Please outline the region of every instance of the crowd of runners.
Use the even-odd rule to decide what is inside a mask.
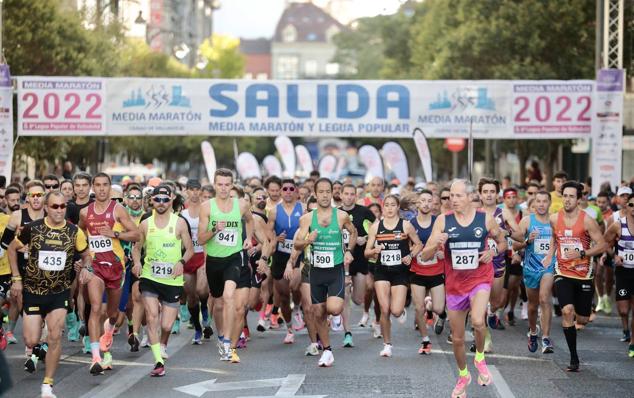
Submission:
[[[24,370],[33,373],[45,363],[41,397],[51,398],[63,340],[79,343],[92,359],[88,372],[96,377],[113,368],[112,340],[126,337],[132,353],[149,346],[154,357],[151,377],[165,376],[171,333],[192,333],[192,345],[215,342],[219,360],[239,364],[239,349],[247,346],[251,332],[281,328],[286,331],[282,344],[306,343],[305,355],[318,357],[319,367],[333,367],[335,347],[355,347],[351,324],[371,328],[374,336],[384,342],[377,355],[388,358],[393,356],[392,318],[402,324],[411,323],[420,335],[421,343],[411,351],[425,356],[432,353],[429,333],[444,334],[453,348],[459,376],[451,397],[464,397],[472,380],[465,351],[475,352],[474,369],[479,385],[494,383],[484,356],[492,350],[491,329],[501,330],[516,323],[516,309],[529,324],[526,341],[528,352],[546,355],[566,346],[571,358],[566,371],[580,371],[576,334],[600,311],[612,313],[613,291],[623,330],[624,354],[634,358],[632,305],[634,294],[634,194],[628,185],[592,198],[588,185],[569,180],[563,171],[554,175],[552,193],[535,180],[520,188],[485,177],[474,183],[459,178],[444,185],[435,182],[389,186],[378,177],[365,184],[319,178],[318,172],[303,181],[273,177],[237,182],[231,169],[217,169],[209,186],[190,178],[185,184],[154,178],[146,183],[113,184],[109,175],[80,173],[62,182],[54,174],[22,185],[14,182],[0,192],[0,245],[0,351],[10,344],[25,344]],[[560,317],[565,341],[553,341],[551,335],[553,312]],[[351,319],[351,304],[364,307],[361,319]],[[248,325],[248,312],[258,312],[258,325]],[[329,331],[343,331],[343,342],[334,342]],[[466,334],[473,333],[473,345],[465,348]],[[21,319],[22,339],[13,333]]]

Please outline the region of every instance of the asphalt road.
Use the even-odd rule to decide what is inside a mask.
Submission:
[[[144,398],[197,397],[289,397],[293,396],[332,397],[448,397],[458,376],[450,345],[446,343],[447,330],[440,336],[432,335],[433,352],[429,357],[417,354],[420,338],[413,328],[413,316],[403,325],[393,322],[394,357],[379,358],[382,342],[372,337],[371,328],[353,327],[355,348],[341,348],[343,332],[333,333],[335,364],[331,369],[317,367],[318,357],[306,357],[303,352],[308,341],[305,331],[299,333],[293,345],[283,345],[284,331],[276,330],[259,333],[255,331],[256,314],[251,314],[252,338],[247,349],[240,350],[241,364],[232,364],[219,361],[214,337],[200,346],[192,346],[190,342],[193,332],[185,328],[171,338],[168,348],[167,375],[161,379],[148,376],[153,364],[150,349],[142,349],[137,353],[130,353],[124,334],[116,336],[113,351],[115,369],[104,376],[92,377],[88,371],[90,356],[81,353],[80,344],[64,341],[62,360],[56,376],[54,389],[58,397],[106,398],[123,397]],[[579,334],[578,347],[583,369],[577,375],[564,372],[569,357],[560,325],[560,317],[554,320],[555,327],[552,335],[555,346],[555,354],[528,353],[526,342],[526,321],[518,320],[517,326],[493,332],[494,353],[487,355],[487,361],[494,377],[494,384],[482,388],[473,381],[468,391],[469,397],[634,397],[634,359],[627,358],[627,344],[620,342],[620,323],[617,317],[599,316],[591,325]],[[5,352],[16,387],[9,393],[9,397],[37,397],[43,376],[43,365],[33,375],[23,371],[24,347],[18,344],[9,346]],[[355,324],[360,317],[360,311],[354,308],[353,317]],[[470,370],[475,376],[475,370],[469,357]]]

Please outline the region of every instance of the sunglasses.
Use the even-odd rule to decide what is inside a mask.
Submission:
[[[46,189],[57,189],[59,188],[59,184],[49,185],[47,185],[45,184]]]
[[[585,197],[585,195],[589,195],[589,192],[585,191],[581,193],[584,195]]]
[[[65,204],[51,204],[53,205],[48,205],[48,209],[49,208],[54,210],[63,209],[61,210],[66,209],[67,205]]]
[[[293,186],[289,187],[284,187],[283,186],[282,191],[286,192],[288,191],[293,192],[295,191],[295,187],[291,187]]]
[[[526,191],[528,192],[525,192],[529,195],[535,195],[537,192]]]
[[[27,192],[27,196],[36,198],[40,198],[44,196],[45,194],[40,192],[36,192],[36,193],[29,192],[28,194]]]
[[[439,198],[443,201],[446,200],[449,200],[451,198],[447,196],[448,197],[443,197]]]
[[[268,198],[265,196],[256,196],[254,199],[257,201],[264,201]]]
[[[141,200],[144,198],[140,195],[128,195],[127,198],[131,200]]]
[[[630,207],[634,207],[634,203],[630,202],[626,204],[628,205],[626,206]]]
[[[167,203],[171,200],[170,197],[160,197],[156,196],[158,197],[153,197],[152,200],[156,203]]]

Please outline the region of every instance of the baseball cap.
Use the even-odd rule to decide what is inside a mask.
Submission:
[[[617,192],[617,196],[626,195],[630,195],[632,194],[632,190],[630,187],[624,186],[626,187],[620,187]]]
[[[153,191],[152,192],[152,196],[160,195],[164,195],[171,196],[172,192],[172,189],[167,185],[160,185],[156,187],[155,187]]]
[[[155,187],[159,186],[162,182],[162,179],[158,177],[153,177],[148,180],[148,186]]]
[[[202,186],[199,180],[195,179],[190,179],[187,181],[186,188],[188,189],[192,189],[199,188],[199,190]]]
[[[423,182],[418,182],[414,187],[414,191],[419,193],[426,188],[426,184]]]

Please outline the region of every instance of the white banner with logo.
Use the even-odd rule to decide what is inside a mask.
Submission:
[[[322,157],[319,162],[318,169],[321,177],[330,178],[328,179],[334,180],[336,177],[337,158],[334,155],[328,154]]]
[[[217,168],[216,161],[215,153],[211,144],[207,141],[203,141],[201,144],[201,149],[204,162],[209,181],[213,183],[214,174]]]
[[[13,91],[12,87],[0,87],[0,174],[6,177],[7,185],[11,182],[13,147]]]
[[[295,146],[296,157],[298,162],[302,169],[303,173],[307,176],[314,170],[314,167],[310,153],[307,148],[303,144]]]
[[[296,166],[296,160],[295,149],[293,144],[289,137],[285,136],[279,136],[275,139],[274,144],[282,160],[284,167],[284,173],[283,173],[285,177],[293,178],[295,176]]]
[[[432,168],[432,164],[431,153],[426,139],[424,135],[420,129],[417,129],[414,133],[413,137],[418,154],[421,161],[423,172],[425,176],[425,180],[429,182],[433,180]]]
[[[261,178],[261,173],[258,161],[252,153],[248,152],[243,152],[238,155],[237,162],[237,169],[238,173],[243,180],[253,177]]]
[[[18,132],[22,135],[179,135],[346,137],[372,137],[409,138],[416,127],[421,128],[427,138],[467,137],[470,127],[476,139],[491,138],[588,138],[596,112],[594,102],[595,82],[590,80],[548,81],[357,81],[331,80],[279,81],[139,78],[36,77],[24,76],[18,78]]]
[[[282,166],[279,160],[275,156],[271,155],[268,155],[263,159],[262,164],[264,169],[267,173],[268,177],[273,175],[282,178]]]
[[[593,133],[592,142],[592,185],[593,195],[598,195],[601,184],[608,181],[613,190],[620,185],[622,172],[623,110],[624,97],[625,71],[621,69],[603,69],[598,71],[595,100]]]
[[[384,180],[384,173],[383,162],[379,153],[377,149],[370,145],[365,145],[359,148],[358,155],[359,159],[366,169],[366,173],[365,180],[368,181],[374,177],[379,177]]]
[[[391,170],[399,181],[399,185],[405,185],[409,177],[409,172],[407,158],[401,146],[395,142],[386,142],[382,149],[382,156],[386,167]]]

